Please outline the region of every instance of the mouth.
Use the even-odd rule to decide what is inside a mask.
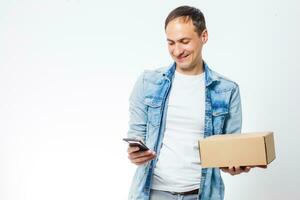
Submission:
[[[177,57],[177,60],[180,62],[185,61],[183,60],[187,60],[185,59],[191,54],[188,54],[184,55]]]

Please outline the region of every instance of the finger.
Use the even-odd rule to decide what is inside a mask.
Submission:
[[[230,175],[234,176],[235,174],[235,172],[230,172],[229,171]]]
[[[140,157],[139,157],[132,159],[134,162],[140,162],[149,161],[147,160],[152,159],[156,156],[152,154],[149,155]]]
[[[242,171],[241,167],[239,166],[235,166],[234,169],[235,174],[240,174]]]
[[[151,160],[156,156],[154,155],[149,155],[151,156],[147,156],[136,158],[137,159],[132,159],[132,162],[136,164],[142,164],[149,161],[150,160]]]
[[[149,151],[143,151],[130,153],[128,157],[130,159],[134,159],[146,156],[154,155],[156,154],[152,151],[148,150]]]
[[[267,168],[267,165],[260,165],[256,167],[263,168],[265,168],[263,169]]]
[[[229,166],[228,171],[231,175],[235,175],[235,172],[234,167],[230,167]]]
[[[151,151],[147,152],[141,152],[129,154],[128,158],[131,160],[133,160],[145,157],[150,157],[155,155],[155,153]]]
[[[129,154],[135,152],[139,151],[139,147],[128,147],[127,151]]]
[[[245,167],[245,168],[244,172],[248,173],[250,171],[251,167]]]

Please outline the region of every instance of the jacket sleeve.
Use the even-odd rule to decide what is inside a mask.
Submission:
[[[144,104],[144,72],[138,79],[135,84],[132,92],[129,99],[129,129],[127,135],[129,137],[145,140],[147,125],[147,105]]]
[[[225,122],[224,131],[226,134],[229,133],[241,133],[242,125],[242,111],[240,94],[238,85],[236,85],[236,86],[233,90],[230,101],[229,110],[229,114]]]

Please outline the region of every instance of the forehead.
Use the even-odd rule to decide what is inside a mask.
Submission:
[[[198,35],[195,31],[195,28],[191,19],[187,19],[186,17],[181,17],[173,19],[169,22],[166,28],[166,31],[167,39],[174,40],[179,40],[186,37],[191,38],[198,37]]]

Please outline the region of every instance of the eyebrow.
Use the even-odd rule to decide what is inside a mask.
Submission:
[[[182,42],[180,41],[187,40],[191,40],[191,38],[187,37],[183,37],[185,38],[182,38],[176,41]],[[171,42],[175,42],[172,40],[167,38],[167,41]]]

